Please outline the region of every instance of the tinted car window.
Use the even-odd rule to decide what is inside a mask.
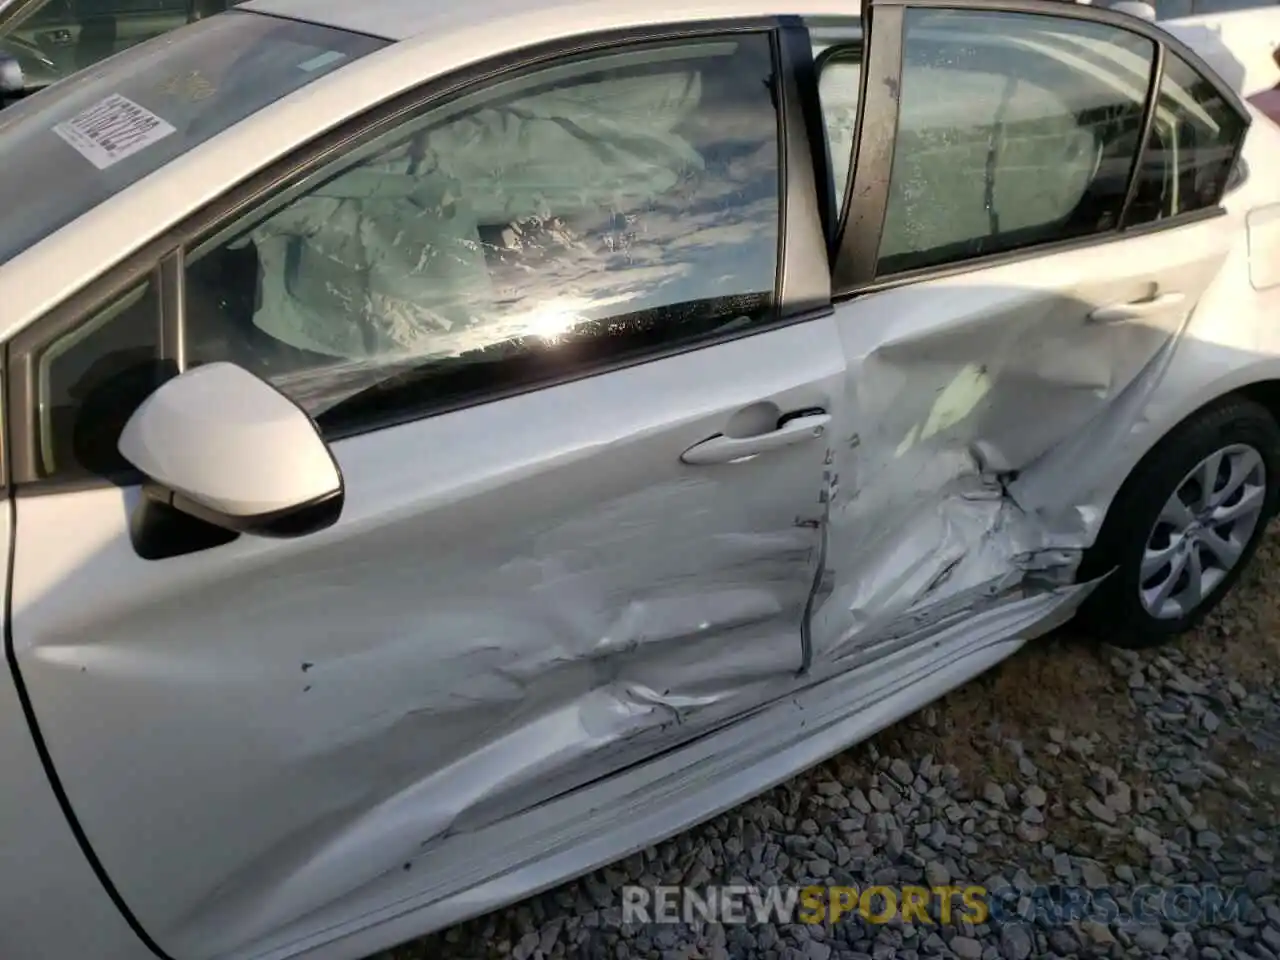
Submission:
[[[912,9],[906,15],[899,123],[879,265],[882,274],[928,267],[1116,229],[1140,144],[1145,103],[1154,56],[1154,44],[1138,35],[1106,25],[1046,15]]]
[[[234,11],[199,22],[140,46],[94,70],[69,79],[0,112],[0,264],[183,153],[285,95],[357,58],[386,45],[385,41],[301,22]],[[31,189],[32,184],[56,184],[58,189]]]
[[[1151,132],[1142,156],[1134,201],[1127,219],[1127,225],[1137,225],[1216,206],[1224,193],[1241,140],[1248,126],[1211,83],[1171,51],[1166,56]]]
[[[0,51],[16,58],[24,73],[24,85],[28,92],[39,89],[89,67],[112,55],[154,37],[226,9],[241,0],[43,0],[35,3],[17,4],[0,14]]]
[[[160,356],[160,314],[156,283],[149,278],[109,303],[75,329],[49,343],[35,357],[38,384],[40,459],[41,471],[45,476],[110,475],[130,469],[116,448],[121,431],[133,411],[165,378]]]
[[[575,60],[505,81],[428,111],[314,178],[300,195],[287,195],[206,242],[189,255],[187,356],[192,363],[229,359],[264,377],[300,402],[328,430],[347,430],[403,408],[465,402],[503,389],[525,388],[590,368],[768,321],[774,317],[780,210],[777,114],[771,98],[772,52],[766,35],[740,35],[730,39],[635,47]]]

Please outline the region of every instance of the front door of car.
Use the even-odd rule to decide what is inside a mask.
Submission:
[[[1246,124],[1228,95],[1202,78],[1180,47],[1157,55],[1156,31],[1127,17],[1048,2],[1019,13],[958,3],[954,9],[879,1],[873,7],[868,55],[855,46],[824,51],[820,87],[832,144],[852,144],[848,86],[867,72],[859,151],[837,270],[837,325],[848,358],[855,442],[836,456],[824,595],[816,601],[812,632],[815,660],[845,664],[911,647],[912,635],[1027,593],[1027,576],[1058,517],[1025,515],[1004,485],[1043,454],[1084,429],[1153,370],[1220,269],[1240,229],[1217,210]],[[1149,101],[1154,65],[1163,64],[1153,111]],[[915,650],[920,659],[940,655],[933,644]]]
[[[844,363],[831,320],[823,237],[813,197],[782,204],[783,175],[814,187],[801,147],[780,148],[773,47],[768,32],[734,32],[597,49],[434,102],[229,222],[214,223],[132,287],[27,335],[13,359],[34,384],[29,460],[41,479],[19,497],[12,610],[15,657],[68,802],[121,898],[162,950],[181,960],[243,952],[302,917],[315,928],[339,921],[371,883],[391,878],[397,899],[450,885],[482,863],[501,871],[503,850],[469,849],[465,860],[432,854],[436,844],[567,792],[709,730],[791,687],[802,665],[801,626],[817,569],[827,437],[843,407]],[[172,322],[180,286],[185,365],[231,360],[270,381],[305,408],[328,435],[345,481],[345,509],[334,527],[300,538],[222,537],[145,502],[112,440],[154,371],[158,312]]]

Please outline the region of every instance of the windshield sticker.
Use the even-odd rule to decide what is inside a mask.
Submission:
[[[53,126],[52,131],[101,171],[175,132],[175,128],[163,119],[123,96],[114,93],[70,120]]]
[[[312,72],[329,66],[341,60],[346,58],[347,54],[335,51],[327,51],[309,59],[298,65],[298,69],[309,72]]]

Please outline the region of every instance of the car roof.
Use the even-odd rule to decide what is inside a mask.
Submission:
[[[428,34],[440,35],[531,15],[562,19],[565,35],[576,34],[575,25],[585,0],[360,0],[249,0],[241,9],[302,20],[396,41]],[[683,0],[614,0],[609,4],[621,20],[633,20],[636,24],[709,20],[760,15],[761,3],[750,0],[699,0],[693,4]],[[767,6],[774,15],[859,16],[861,0],[777,0]]]

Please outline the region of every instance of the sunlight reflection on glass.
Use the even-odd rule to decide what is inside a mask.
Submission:
[[[250,292],[224,307],[222,251],[206,253],[210,335],[191,337],[195,356],[236,360],[265,375],[316,416],[364,394],[385,405],[398,389],[416,404],[436,390],[480,393],[491,380],[544,377],[558,366],[613,356],[639,356],[673,339],[691,341],[772,316],[778,251],[779,179],[776,112],[766,79],[773,69],[769,42],[758,36],[705,50],[700,43],[654,52],[654,63],[602,69],[586,61],[554,79],[477,97],[462,109],[430,111],[359,159],[257,222],[241,245],[258,264],[260,295]],[[260,338],[228,337],[247,305]]]

